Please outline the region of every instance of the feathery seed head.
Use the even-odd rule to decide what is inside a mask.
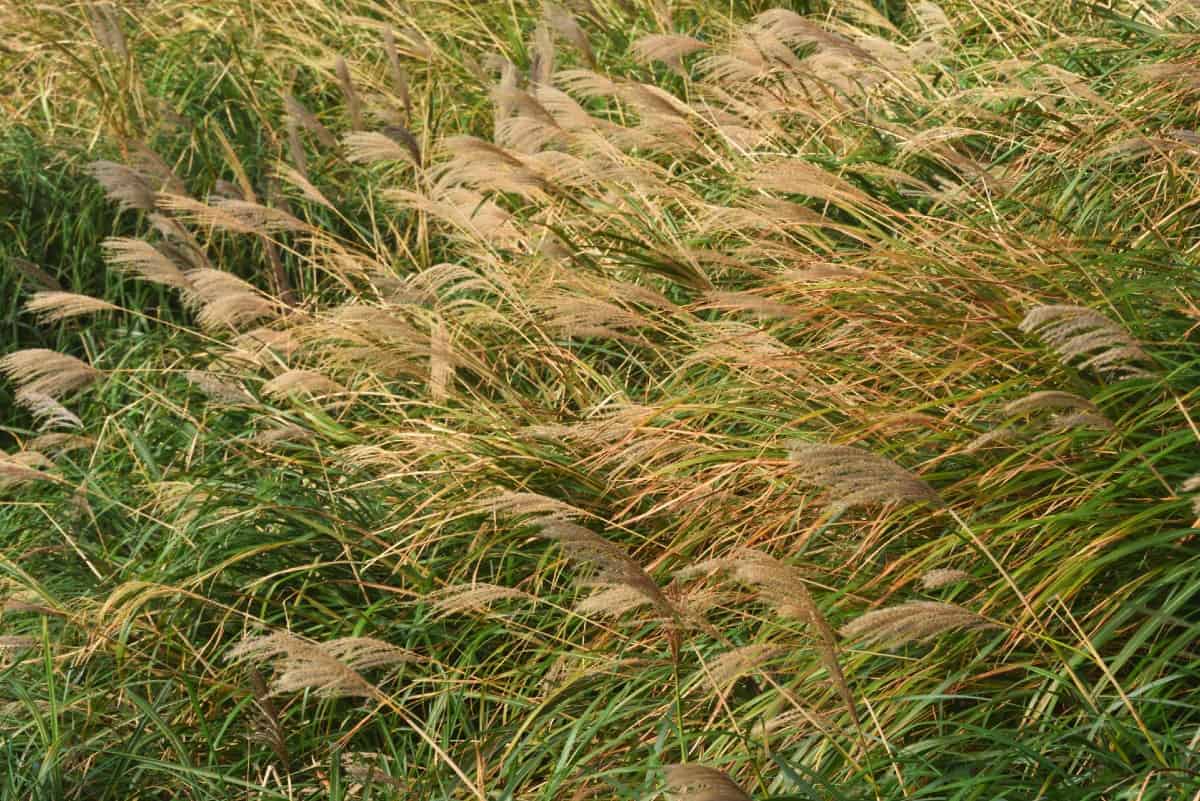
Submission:
[[[74,357],[46,349],[29,349],[14,352],[0,359],[0,371],[20,386],[21,391],[32,393],[34,397],[41,395],[56,399],[87,386],[101,376],[102,372]]]
[[[1027,314],[1020,324],[1020,331],[1036,334],[1059,354],[1065,363],[1077,362],[1079,368],[1091,368],[1101,375],[1122,378],[1146,376],[1151,373],[1139,364],[1151,363],[1151,357],[1122,327],[1090,308],[1070,305],[1045,305],[1036,307]]]
[[[229,650],[225,657],[230,662],[255,661],[261,662],[274,661],[275,672],[272,695],[310,689],[322,697],[373,696],[377,689],[361,675],[361,671],[423,660],[417,654],[370,637],[345,637],[321,643],[310,642],[283,631],[247,638]]]
[[[668,798],[672,801],[751,801],[750,797],[724,772],[710,767],[694,763],[672,764],[666,768],[666,789]]]
[[[116,237],[111,237],[104,240],[102,246],[109,262],[123,272],[150,282],[185,290],[190,286],[190,282],[175,261],[149,243],[139,239]]]
[[[514,588],[480,582],[447,587],[432,595],[432,605],[441,617],[450,614],[487,610],[494,603],[501,600],[516,599],[535,601],[535,597],[523,591]]]
[[[839,634],[848,639],[858,640],[867,646],[876,645],[891,647],[928,640],[948,631],[993,628],[997,626],[976,613],[954,604],[929,601],[909,601],[896,606],[884,608],[869,612],[844,625]]]
[[[40,323],[47,324],[102,311],[117,310],[117,306],[104,300],[76,293],[44,291],[35,293],[25,305],[25,309],[36,314]]]
[[[896,503],[900,504],[925,503],[939,506],[944,503],[928,484],[886,458],[855,447],[806,443],[795,443],[790,450],[790,458],[795,463],[802,478],[827,490],[831,509],[836,511],[882,503]]]
[[[83,428],[83,423],[81,419],[51,396],[45,393],[23,388],[16,392],[14,398],[16,404],[28,410],[39,423],[42,431],[56,428]]]
[[[153,211],[156,205],[156,191],[144,174],[123,164],[104,160],[99,160],[90,164],[88,169],[91,174],[103,187],[109,199],[117,202],[121,210],[135,209],[145,211]]]
[[[928,590],[937,589],[951,584],[974,580],[974,576],[970,573],[957,569],[941,568],[928,571],[921,576],[920,583],[922,588]]]

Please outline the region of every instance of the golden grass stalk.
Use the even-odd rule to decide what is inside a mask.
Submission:
[[[363,128],[362,110],[362,103],[354,86],[346,61],[339,55],[336,60],[335,67],[335,73],[345,101],[351,129],[357,131]]]
[[[1039,391],[1008,403],[1004,407],[1005,414],[1012,416],[1027,414],[1034,411],[1046,409],[1068,409],[1099,414],[1100,409],[1089,400],[1073,393],[1058,391]]]
[[[406,124],[410,124],[413,116],[408,76],[401,64],[396,45],[395,36],[390,27],[384,27],[382,34],[385,52],[387,56],[393,90],[404,108]]]
[[[152,211],[156,206],[156,191],[141,173],[125,165],[105,160],[99,160],[88,165],[88,171],[103,187],[109,199],[117,202],[120,210],[132,210]]]
[[[290,120],[316,137],[321,145],[331,149],[336,148],[337,144],[337,139],[304,104],[290,94],[286,94],[284,98],[285,102],[285,108]]]
[[[41,289],[49,291],[63,291],[63,287],[55,277],[41,267],[25,259],[14,256],[9,258],[9,263],[21,277],[36,285]]]
[[[1200,475],[1196,475],[1186,480],[1181,487],[1181,491],[1185,493],[1194,493],[1192,500],[1192,512],[1198,517],[1200,517]]]
[[[792,647],[769,643],[756,643],[729,650],[721,654],[706,665],[708,678],[719,692],[723,692],[740,677],[760,669],[769,662],[792,651]]]
[[[205,370],[189,370],[184,373],[185,379],[191,384],[217,402],[232,405],[244,405],[254,403],[254,398],[242,385],[228,381]]]
[[[34,450],[50,455],[50,458],[56,458],[61,454],[76,450],[93,448],[97,444],[95,438],[67,432],[49,432],[33,438],[27,441],[26,446],[29,450]]]
[[[278,304],[247,282],[229,273],[214,269],[206,268],[186,273],[191,285],[191,294],[200,306],[197,319],[201,326],[207,331],[217,331],[230,328],[237,329],[259,321],[277,316],[280,310]]]
[[[543,6],[543,17],[548,27],[557,33],[573,46],[580,54],[590,69],[596,66],[596,59],[589,40],[576,18],[568,11],[555,3],[547,1]]]
[[[337,382],[315,371],[299,369],[293,369],[282,373],[263,384],[262,392],[266,397],[285,398],[295,395],[311,398],[345,393],[347,389]]]
[[[754,587],[762,600],[769,604],[779,616],[803,621],[814,637],[816,652],[853,721],[858,722],[857,707],[840,663],[836,638],[832,629],[808,588],[801,570],[793,566],[786,564],[766,553],[752,549],[741,549],[729,556],[706,561],[676,572],[676,579],[685,579],[718,570],[725,571],[736,580]]]
[[[559,544],[568,558],[584,564],[593,569],[595,582],[604,585],[621,585],[635,592],[667,619],[679,618],[678,612],[651,576],[620,547],[584,527],[557,516],[552,515],[539,518],[534,521],[540,528],[540,535]],[[625,602],[626,598],[613,597],[608,600]]]

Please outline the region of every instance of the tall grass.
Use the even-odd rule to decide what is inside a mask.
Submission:
[[[0,789],[10,798],[219,798],[734,799],[1174,799],[1198,795],[1200,558],[1196,543],[1196,316],[1197,13],[1189,3],[815,2],[784,10],[757,3],[388,4],[228,3],[202,9],[158,0],[140,6],[15,4],[7,80],[15,88],[12,195],[46,198],[40,214],[17,208],[7,252],[43,267],[6,275],[15,345],[0,363],[13,393],[11,445],[0,459]]]

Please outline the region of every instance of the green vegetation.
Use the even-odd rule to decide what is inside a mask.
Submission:
[[[752,0],[563,0],[563,5],[380,0],[14,3],[1,9],[0,266],[5,420],[0,476],[0,799],[645,799],[660,794],[696,801],[894,799],[1191,799],[1200,797],[1200,351],[1193,331],[1200,320],[1200,6],[1191,1],[797,0],[785,9]]]

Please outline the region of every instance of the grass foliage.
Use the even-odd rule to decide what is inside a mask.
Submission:
[[[750,0],[579,0],[544,4],[300,0],[43,4],[20,0],[0,10],[6,125],[0,133],[5,403],[11,398],[0,483],[0,799],[649,799],[1178,799],[1200,795],[1200,592],[1196,231],[1200,225],[1200,6],[1186,0],[1021,3],[1005,0],[795,2],[785,9]]]

